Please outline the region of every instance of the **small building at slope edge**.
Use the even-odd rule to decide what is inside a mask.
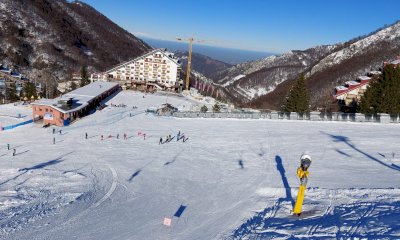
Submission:
[[[59,126],[64,126],[68,125],[77,118],[85,116],[90,111],[96,109],[99,103],[106,98],[120,89],[119,83],[105,82],[93,82],[93,83],[77,89],[54,99],[44,99],[32,103],[33,115],[33,119],[42,118],[44,124],[49,124]]]

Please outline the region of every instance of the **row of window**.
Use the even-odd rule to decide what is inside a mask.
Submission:
[[[151,67],[155,68],[153,69],[160,69],[160,66],[161,66],[162,71],[163,70],[167,70],[165,69],[170,68],[170,67],[171,66],[167,65],[168,66],[162,65],[158,66],[157,64],[151,65],[145,64],[144,68],[142,67],[138,68],[141,70],[146,69],[146,70],[149,69],[151,70],[152,68]],[[127,66],[125,67],[127,72],[129,72],[129,70],[133,70],[136,68]],[[116,70],[117,73],[125,73],[125,70]],[[136,70],[138,70],[137,67]]]
[[[146,57],[145,62],[153,62],[162,63],[166,63],[166,60],[156,59],[147,58]]]
[[[37,111],[42,111],[42,108],[38,107],[34,107],[34,110]],[[45,108],[45,112],[52,112],[54,111],[50,108],[51,109]]]

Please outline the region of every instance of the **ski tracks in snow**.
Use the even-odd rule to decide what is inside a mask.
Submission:
[[[111,165],[107,164],[106,165],[111,172],[112,176],[112,180],[111,185],[109,189],[105,195],[99,200],[95,202],[78,214],[68,219],[59,225],[58,225],[50,230],[48,232],[47,236],[52,236],[50,235],[60,230],[68,224],[72,223],[76,220],[87,214],[89,211],[93,211],[94,209],[98,207],[102,204],[108,199],[109,199],[116,189],[118,182],[118,175],[116,171]],[[93,172],[93,167],[91,171],[95,177],[96,177],[94,173]],[[93,191],[97,193],[97,190]]]
[[[320,220],[318,221],[320,222],[316,222],[314,226],[313,224],[309,229],[307,233],[307,234],[309,237],[313,237],[322,226],[324,222]],[[319,219],[323,219],[322,220],[330,215],[332,210],[334,209],[332,205],[332,203],[330,203],[330,204],[325,211],[322,216],[319,217]]]
[[[364,213],[364,214],[360,216],[360,217],[354,226],[353,224],[348,231],[349,234],[348,235],[349,238],[355,238],[355,234],[357,234],[358,230],[360,227],[365,221],[367,219],[370,217],[375,209],[375,204],[373,204],[371,203],[370,205]]]
[[[95,208],[99,206],[105,201],[109,198],[111,197],[111,196],[114,192],[117,186],[118,176],[116,171],[112,166],[107,164],[107,166],[110,170],[112,174],[112,181],[111,186],[107,193],[98,201],[92,205],[92,206],[88,208],[91,209]]]

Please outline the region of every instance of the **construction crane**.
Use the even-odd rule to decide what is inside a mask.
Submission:
[[[195,40],[193,37],[186,39],[178,37],[176,39],[179,41],[185,41],[189,43],[188,59],[187,68],[186,85],[186,90],[188,95],[189,93],[190,76],[191,68],[191,62],[192,50],[192,46],[193,42],[203,43],[206,41],[204,40]]]

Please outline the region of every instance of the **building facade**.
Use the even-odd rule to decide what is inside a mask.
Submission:
[[[52,99],[44,99],[31,103],[33,111],[33,119],[43,119],[43,123],[58,126],[66,126],[79,117],[85,116],[89,111],[93,110],[106,98],[120,89],[118,83],[104,82],[95,82],[70,92],[58,98]]]
[[[183,82],[180,78],[181,66],[177,59],[175,59],[172,53],[168,52],[164,49],[156,49],[137,58],[121,64],[105,72],[108,81],[117,81],[129,87],[136,88],[142,87],[149,90],[154,89],[174,91],[180,91],[182,87]]]
[[[348,81],[342,86],[337,86],[335,89],[335,93],[334,97],[338,100],[339,104],[348,106],[349,105],[356,101],[359,101],[363,95],[369,84],[372,79],[371,77],[367,76],[360,76],[354,81]]]

